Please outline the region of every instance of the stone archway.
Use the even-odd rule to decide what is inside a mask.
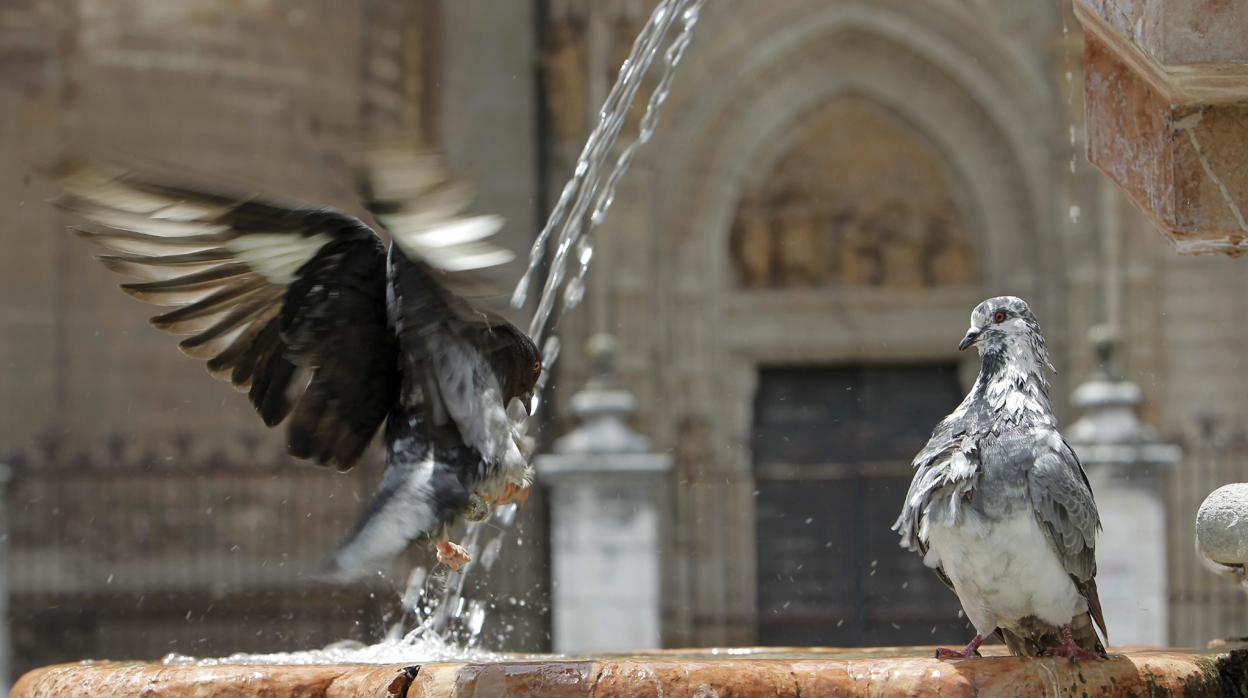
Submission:
[[[1044,238],[1049,190],[1045,144],[1029,141],[1029,124],[1043,123],[1051,99],[1039,70],[982,32],[976,16],[959,2],[792,0],[767,4],[725,3],[710,10],[676,86],[660,132],[622,191],[603,241],[613,264],[604,286],[613,296],[606,321],[621,339],[622,379],[641,398],[640,429],[677,454],[673,565],[665,582],[666,644],[748,643],[755,639],[754,522],[750,437],[759,365],[877,361],[951,360],[957,355],[951,341],[986,287],[1036,297],[1054,256]],[[914,287],[805,283],[750,292],[739,289],[732,254],[734,224],[755,184],[791,152],[804,119],[830,105],[851,103],[888,114],[948,180],[945,194],[976,260],[966,282]]]

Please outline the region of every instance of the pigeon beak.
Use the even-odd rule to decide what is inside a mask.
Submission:
[[[534,397],[531,391],[521,396],[520,398],[526,413],[528,416],[532,416],[533,410],[533,405]]]
[[[965,350],[976,342],[980,334],[980,330],[976,328],[970,328],[958,345],[959,350]]]

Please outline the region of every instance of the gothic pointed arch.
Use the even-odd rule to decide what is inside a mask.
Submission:
[[[885,105],[865,95],[851,92],[833,97],[797,119],[788,136],[785,150],[771,165],[746,181],[731,232],[731,254],[736,288],[746,290],[812,287],[825,288],[859,287],[914,288],[972,285],[979,279],[969,223],[960,206],[957,177],[938,150],[917,127]]]

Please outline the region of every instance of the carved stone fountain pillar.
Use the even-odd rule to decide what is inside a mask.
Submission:
[[[1075,390],[1071,400],[1083,415],[1064,432],[1085,468],[1097,502],[1103,527],[1097,546],[1099,594],[1105,617],[1110,620],[1114,645],[1166,645],[1168,641],[1168,599],[1165,512],[1161,489],[1162,476],[1182,459],[1179,447],[1158,442],[1151,428],[1140,420],[1136,412],[1142,400],[1139,386],[1117,375],[1113,365],[1114,340],[1111,330],[1102,326],[1089,333],[1100,364],[1091,377]]]
[[[1248,249],[1248,126],[1248,3],[1213,0],[1075,0],[1073,7],[1085,30],[1084,66],[1088,159],[1110,177],[1183,253],[1223,252],[1237,257]]]
[[[536,458],[539,482],[549,488],[552,573],[553,649],[560,654],[634,650],[660,645],[660,558],[663,511],[661,486],[673,463],[670,455],[649,453],[649,440],[629,428],[626,421],[636,409],[636,400],[630,392],[613,387],[613,340],[604,334],[591,337],[588,350],[594,373],[584,389],[572,396],[570,408],[581,424],[555,442],[554,453]]]

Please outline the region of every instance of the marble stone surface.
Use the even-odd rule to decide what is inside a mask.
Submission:
[[[1233,483],[1219,488],[1209,495],[1199,509],[1196,522],[1196,537],[1201,554],[1213,561],[1225,565],[1242,565],[1248,561],[1248,483]]]
[[[1129,37],[1151,57],[1163,65],[1172,66],[1223,63],[1248,63],[1248,42],[1244,41],[1244,27],[1248,26],[1248,4],[1221,0],[1079,0],[1080,4],[1092,9],[1124,35]]]
[[[1076,663],[1054,658],[1032,659],[998,656],[1003,648],[988,646],[986,658],[957,661],[934,660],[931,648],[676,650],[643,654],[590,657],[530,657],[490,663],[440,663],[380,666],[344,665],[300,666],[168,666],[157,664],[102,662],[51,666],[30,672],[13,687],[12,698],[41,698],[49,696],[239,696],[244,695],[321,697],[382,696],[429,698],[448,696],[520,696],[567,697],[663,696],[671,698],[702,696],[856,696],[879,695],[1001,696],[1062,695],[1097,696],[1167,695],[1201,696],[1240,695],[1248,684],[1248,649],[1224,649],[1220,651],[1134,650],[1111,654],[1108,660]]]
[[[1164,3],[1103,0],[1079,0],[1074,8],[1085,29],[1084,88],[1088,159],[1130,197],[1182,253],[1221,253],[1237,256],[1248,250],[1248,155],[1248,61],[1243,37],[1248,35],[1248,14],[1235,8],[1208,26],[1210,17],[1196,11],[1209,2],[1186,0]],[[1192,46],[1207,46],[1211,52],[1183,49],[1190,38]],[[1224,41],[1229,48],[1220,51],[1213,41]],[[1242,3],[1218,3],[1234,7]]]
[[[563,455],[545,455],[538,459],[539,478],[550,490],[552,589],[552,643],[557,652],[601,652],[656,645],[660,642],[660,536],[659,487],[671,459],[661,454]]]

